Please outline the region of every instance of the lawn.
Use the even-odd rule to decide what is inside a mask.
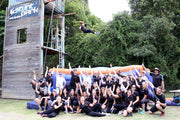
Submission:
[[[99,120],[99,119],[106,120],[110,120],[108,119],[115,120],[119,119],[132,120],[162,120],[180,120],[180,106],[169,106],[166,108],[166,112],[164,117],[160,117],[160,112],[157,112],[157,113],[153,115],[148,115],[150,114],[146,113],[142,115],[139,113],[133,114],[133,117],[124,117],[121,115],[114,115],[112,114],[111,116],[99,118],[90,117],[83,114],[74,115],[74,114],[65,115],[64,112],[61,112],[57,117],[52,119],[53,120],[57,119],[70,120],[92,120],[90,119]],[[31,110],[26,108],[27,100],[16,100],[4,99],[0,99],[0,120],[41,120],[42,118],[42,117],[41,116],[36,114],[37,110]],[[172,97],[172,95],[170,94],[166,94],[167,97]],[[44,118],[42,119],[47,119],[49,118]]]

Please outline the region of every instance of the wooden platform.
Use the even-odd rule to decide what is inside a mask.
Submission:
[[[60,52],[56,49],[54,49],[50,47],[42,46],[44,47],[41,47],[43,50],[45,54],[47,48],[47,52],[48,56],[50,53],[51,55],[54,54],[52,55],[57,54]]]

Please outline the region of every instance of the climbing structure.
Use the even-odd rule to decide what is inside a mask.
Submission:
[[[64,67],[64,39],[65,35],[64,24],[65,18],[61,15],[64,13],[64,9],[65,5],[64,0],[9,0],[9,5],[6,10],[5,30],[4,45],[3,71],[2,84],[2,97],[5,98],[28,99],[33,99],[34,95],[33,91],[29,82],[33,77],[32,70],[36,70],[38,74],[37,79],[39,76],[39,74],[43,72],[43,61],[45,61],[46,57],[43,57],[49,54],[60,54],[59,61],[60,67]],[[51,19],[49,32],[48,35],[48,40],[44,44],[44,19]],[[55,17],[57,21],[55,22],[52,21]]]

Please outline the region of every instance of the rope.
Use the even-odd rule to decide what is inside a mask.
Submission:
[[[53,9],[52,10],[50,24],[48,34],[47,42],[46,46],[48,47],[50,36],[52,26],[52,22],[54,13],[54,5],[56,4],[53,4]],[[45,68],[46,60],[47,52],[47,48],[46,48],[44,62],[44,67],[42,68]]]

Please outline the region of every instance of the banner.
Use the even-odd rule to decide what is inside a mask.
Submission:
[[[10,21],[13,20],[21,19],[27,17],[35,16],[38,15],[39,11],[39,0],[35,0],[35,1],[30,2],[23,4],[22,4],[15,6],[9,7],[9,19]]]

